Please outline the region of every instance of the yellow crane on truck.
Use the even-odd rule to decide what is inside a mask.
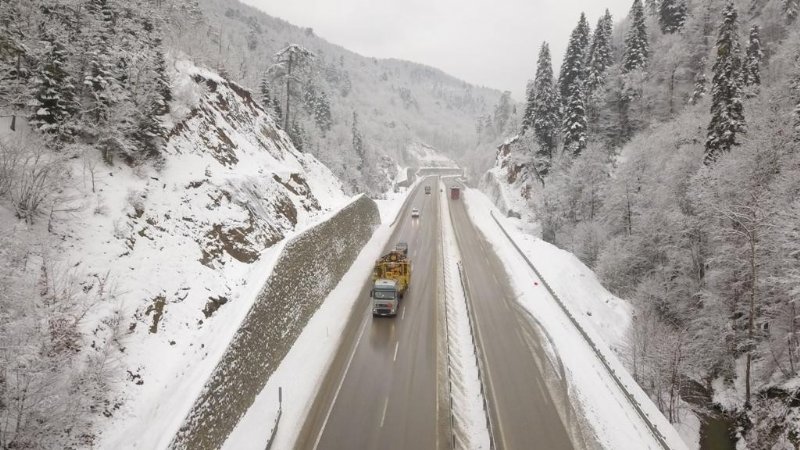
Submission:
[[[373,278],[374,284],[370,294],[373,306],[373,315],[397,315],[399,300],[405,293],[410,283],[411,273],[411,261],[406,257],[406,252],[402,250],[393,250],[376,260],[373,272]]]

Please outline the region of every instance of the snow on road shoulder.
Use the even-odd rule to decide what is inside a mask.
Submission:
[[[490,436],[483,407],[484,403],[473,338],[464,290],[461,283],[458,265],[461,257],[447,205],[448,201],[443,182],[441,185],[441,219],[443,246],[443,256],[447,318],[449,364],[451,372],[453,411],[456,419],[457,436],[463,448],[476,449],[490,449]]]
[[[382,223],[362,250],[349,270],[312,317],[284,359],[275,371],[253,404],[225,442],[223,449],[240,450],[254,449],[263,450],[269,441],[271,431],[278,414],[278,388],[282,387],[282,414],[275,440],[272,444],[272,449],[287,449],[293,447],[318,390],[338,349],[351,311],[359,297],[361,287],[371,275],[374,262],[380,255],[394,229],[388,221],[394,218],[411,189],[396,193],[388,194],[386,200],[377,200]]]
[[[505,265],[514,287],[519,294],[518,300],[547,331],[568,374],[573,401],[577,402],[592,427],[597,441],[606,449],[634,448],[641,449],[659,449],[661,446],[582,336],[490,216],[489,211],[494,211],[497,217],[506,222],[486,196],[473,189],[467,189],[463,196],[471,219],[487,238]],[[674,428],[635,382],[609,347],[621,348],[629,322],[630,312],[624,302],[615,298],[602,287],[592,272],[570,254],[515,231],[513,226],[505,225],[507,229],[544,276],[609,362],[615,373],[663,435],[670,448],[683,450],[686,446]]]

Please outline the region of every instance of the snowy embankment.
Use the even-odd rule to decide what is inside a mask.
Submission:
[[[443,263],[444,267],[444,287],[446,308],[448,363],[448,377],[450,381],[451,410],[454,416],[453,432],[459,448],[476,449],[491,449],[491,438],[488,426],[483,391],[474,339],[466,296],[461,279],[459,264],[461,257],[449,212],[447,194],[444,183],[440,182],[440,204],[444,206],[444,212],[440,208]]]
[[[91,331],[112,308],[119,308],[125,317],[121,353],[114,359],[121,375],[111,391],[111,413],[98,419],[99,435],[94,444],[101,448],[161,448],[169,441],[250,308],[286,241],[343,206],[348,200],[334,175],[310,155],[295,150],[288,138],[242,88],[188,62],[177,61],[171,74],[175,98],[167,121],[173,124],[164,150],[163,167],[129,167],[117,161],[110,168],[92,151],[75,162],[76,185],[87,204],[56,231],[63,239],[62,256],[65,262],[78,261],[79,277],[105,273],[116,288],[118,303],[96,306],[82,322]]]
[[[379,258],[394,229],[398,215],[409,193],[416,185],[388,195],[386,200],[377,200],[382,224],[363,248],[349,270],[311,318],[304,329],[252,405],[225,442],[223,448],[241,450],[254,449],[263,450],[268,443],[280,409],[281,415],[274,441],[270,448],[277,449],[292,448],[329,367],[339,347],[348,318],[359,297],[360,289],[371,275],[374,261]],[[278,387],[282,388],[282,404],[278,402]]]
[[[492,211],[517,244],[542,275],[609,364],[615,374],[652,424],[657,428],[670,449],[683,449],[687,447],[677,432],[630,375],[611,349],[623,347],[625,334],[630,322],[630,313],[628,305],[604,289],[593,273],[571,254],[518,231],[500,212],[484,194],[473,189],[467,189],[464,196],[470,218],[487,238],[504,263],[515,289],[519,293],[518,300],[546,331],[567,372],[573,400],[577,409],[583,412],[591,425],[599,443],[606,449],[636,448],[641,449],[658,449],[663,447],[585,339],[544,286],[542,282],[487,212]]]

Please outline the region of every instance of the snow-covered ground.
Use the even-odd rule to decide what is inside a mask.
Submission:
[[[285,449],[292,448],[329,366],[339,346],[347,320],[365,282],[371,276],[373,263],[380,256],[394,229],[396,218],[409,192],[414,189],[415,185],[396,193],[389,193],[386,200],[377,200],[382,223],[365,246],[348,272],[326,299],[307,325],[289,352],[248,411],[228,438],[223,448],[234,450],[258,449],[263,450],[269,441],[272,426],[275,422],[279,410],[278,387],[282,387],[282,413],[275,440],[272,444],[272,449]]]
[[[509,233],[557,294],[609,362],[615,374],[635,399],[650,420],[663,435],[671,449],[687,448],[682,438],[629,374],[611,349],[623,347],[625,333],[630,321],[630,307],[603,288],[596,276],[573,255],[519,231],[514,225],[514,220],[506,219],[482,192],[468,188],[464,194],[470,217],[487,238],[504,262],[516,290],[520,293],[518,300],[533,316],[546,331],[568,374],[572,397],[591,425],[598,441],[607,449],[657,449],[661,446],[587,343],[521,256],[505,236],[488,212],[493,211]]]
[[[465,293],[460,279],[459,266],[461,257],[449,212],[447,194],[444,183],[440,183],[441,204],[446,206],[440,209],[444,273],[444,288],[446,305],[448,350],[452,387],[452,406],[456,421],[457,439],[464,448],[473,449],[489,449],[491,442],[484,409],[484,401],[474,343]]]

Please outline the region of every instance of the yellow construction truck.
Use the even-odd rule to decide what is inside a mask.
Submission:
[[[398,313],[399,301],[405,293],[410,283],[411,275],[411,263],[404,251],[395,249],[389,252],[376,261],[373,271],[373,288],[370,293],[373,309],[373,316],[385,315],[394,316]]]

